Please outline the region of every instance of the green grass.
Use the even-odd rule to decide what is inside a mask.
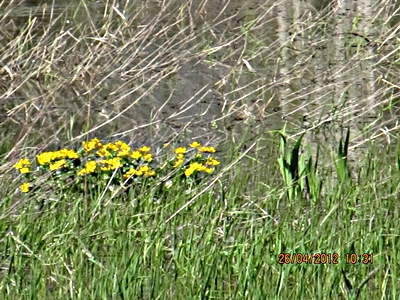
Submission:
[[[62,195],[53,192],[44,185],[41,192],[23,194],[14,192],[18,185],[15,173],[3,176],[1,183],[1,249],[1,298],[8,299],[299,299],[338,299],[393,298],[398,294],[398,230],[399,209],[397,203],[400,176],[394,156],[389,153],[378,153],[372,144],[369,153],[359,166],[348,165],[357,176],[346,186],[339,176],[325,171],[329,164],[320,160],[317,173],[323,183],[319,198],[310,200],[301,193],[288,195],[286,183],[274,175],[280,171],[276,156],[277,138],[260,139],[244,153],[236,152],[227,160],[218,180],[204,182],[199,186],[190,190],[178,182],[160,196],[144,192],[113,195],[93,188],[86,195],[66,188]],[[317,255],[311,263],[279,264],[279,253],[298,254],[337,254],[337,264],[318,264]],[[346,263],[346,254],[373,254],[373,264]],[[272,163],[263,166],[261,158],[268,153]]]

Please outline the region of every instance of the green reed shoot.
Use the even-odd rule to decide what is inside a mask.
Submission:
[[[350,136],[350,129],[348,129],[347,132],[345,139],[341,138],[339,144],[339,146],[337,156],[337,160],[335,160],[335,169],[338,176],[339,182],[344,183],[351,179],[351,175],[350,170],[348,164],[348,151]]]

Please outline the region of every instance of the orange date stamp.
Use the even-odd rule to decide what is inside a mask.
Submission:
[[[278,263],[281,264],[335,264],[339,264],[339,254],[337,253],[312,253],[308,254],[308,253],[304,254],[300,253],[280,253],[278,256]]]
[[[280,253],[278,256],[278,263],[282,265],[285,264],[321,264],[329,264],[336,265],[340,263],[340,258],[338,253],[291,253]],[[373,254],[371,253],[358,254],[354,253],[347,253],[344,255],[344,259],[343,263],[348,264],[373,264]]]

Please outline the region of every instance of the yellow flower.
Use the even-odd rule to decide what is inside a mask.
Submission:
[[[88,161],[85,166],[85,168],[79,171],[78,174],[79,175],[83,175],[91,173],[95,171],[96,169],[96,161]]]
[[[210,157],[206,162],[207,166],[208,165],[216,166],[220,164],[220,163],[219,161],[215,159]]]
[[[204,171],[208,168],[207,167],[201,164],[199,164],[197,168],[198,171]]]
[[[93,150],[97,147],[101,147],[101,145],[100,141],[96,138],[92,139],[91,141],[87,142],[83,142],[83,147],[87,152],[91,152]]]
[[[136,170],[134,168],[130,168],[123,176],[124,178],[128,178],[132,175],[135,175],[136,174]]]
[[[128,147],[130,148],[128,145],[120,140],[117,140],[114,144],[121,149]]]
[[[89,142],[83,141],[82,144],[83,148],[87,151],[89,152],[90,151],[94,149],[94,145],[93,144]]]
[[[213,147],[200,147],[199,146],[198,151],[203,152],[212,153],[216,152],[215,148]]]
[[[30,172],[30,171],[28,167],[24,167],[19,170],[21,174],[26,174]]]
[[[198,141],[193,141],[195,142],[192,142],[189,146],[193,148],[196,148],[201,146],[200,143],[196,142]]]
[[[185,160],[178,159],[175,163],[173,167],[176,168],[180,166],[184,161]]]
[[[97,155],[101,157],[106,157],[111,155],[111,153],[107,150],[107,146],[106,145],[102,145],[104,146],[101,146],[100,150],[96,152]]]
[[[173,151],[177,154],[185,154],[187,149],[184,147],[179,147],[177,148]]]
[[[103,146],[105,148],[103,149],[114,151],[118,151],[118,147],[112,143],[108,143]]]
[[[44,152],[37,155],[38,164],[39,163],[40,165],[44,165],[51,162],[54,158],[55,160],[55,156],[53,152]]]
[[[14,167],[18,170],[19,170],[27,166],[30,166],[31,164],[29,160],[25,158],[22,159],[15,164]]]
[[[98,147],[100,147],[102,145],[99,139],[98,138],[94,138],[90,141],[93,143]]]
[[[150,177],[155,175],[156,174],[154,170],[149,171],[145,172],[144,176],[146,177]]]
[[[205,171],[206,169],[206,167],[200,163],[194,162],[195,163],[191,163],[187,169],[186,169],[184,173],[186,177],[188,177],[194,173],[196,171]]]
[[[190,168],[186,169],[184,173],[186,177],[188,177],[192,175],[195,171],[195,169],[193,168],[188,167]]]
[[[122,150],[118,152],[117,156],[122,157],[129,156],[129,150]]]
[[[156,175],[154,170],[150,170],[149,166],[145,165],[142,166],[138,169],[140,170],[135,170],[134,168],[130,168],[123,176],[124,178],[128,178],[133,175],[140,176],[144,175],[144,176],[148,177]]]
[[[148,153],[144,155],[143,158],[146,162],[151,162],[153,158],[151,153]]]
[[[144,146],[140,148],[139,147],[138,151],[143,152],[148,152],[152,149],[151,148],[147,146]]]
[[[144,166],[140,166],[139,170],[143,172],[145,172],[149,171],[149,167],[146,165],[142,165]]]
[[[177,159],[180,160],[184,160],[184,154],[177,154]]]
[[[141,176],[145,173],[150,171],[150,170],[149,166],[145,165],[144,166],[140,166],[139,170],[136,171],[135,175],[137,176]]]
[[[29,191],[30,185],[29,183],[23,183],[20,187],[21,192],[26,193]]]
[[[86,168],[92,172],[96,169],[96,161],[88,161],[86,165]]]
[[[52,160],[61,159],[66,157],[65,153],[60,150],[61,151],[54,151],[52,154]]]
[[[21,172],[19,173],[26,174],[30,172],[29,166],[31,166],[31,162],[28,159],[24,158],[23,158],[14,165],[15,168]]]
[[[106,171],[110,170],[114,170],[119,167],[121,166],[120,157],[116,157],[111,159],[106,160],[102,160],[99,162],[103,164],[106,166],[101,167],[101,170]]]
[[[50,170],[52,171],[60,169],[60,168],[66,164],[66,160],[64,159],[60,159],[62,160],[55,161],[54,163],[50,164]]]
[[[130,156],[134,159],[137,160],[141,158],[142,156],[142,154],[138,151],[133,151]]]
[[[206,168],[205,171],[207,173],[212,173],[214,169],[212,168]]]
[[[197,162],[193,162],[195,163],[191,163],[189,166],[189,168],[193,168],[195,170],[201,170],[202,167],[205,167],[203,165]]]
[[[121,151],[125,152],[129,152],[131,151],[131,147],[125,143],[123,142],[119,143],[118,142],[118,147],[119,147]]]
[[[88,171],[85,169],[83,169],[79,171],[78,174],[79,175],[84,175],[88,174]]]
[[[68,150],[66,149],[60,149],[62,150],[56,151],[56,155],[60,158],[65,158],[67,155],[66,154]]]
[[[66,157],[70,159],[80,158],[79,157],[79,155],[73,150],[67,149],[63,149],[59,151],[62,155],[62,158],[66,158]]]

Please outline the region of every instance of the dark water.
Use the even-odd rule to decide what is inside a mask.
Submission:
[[[77,141],[85,137],[85,132],[89,130],[89,136],[120,138],[136,143],[149,141],[163,143],[182,133],[181,140],[196,139],[204,142],[231,141],[238,142],[244,135],[255,136],[285,127],[294,134],[309,129],[307,139],[336,145],[347,127],[352,128],[353,146],[360,145],[370,136],[387,140],[387,131],[396,130],[398,89],[396,82],[398,67],[393,62],[399,54],[392,49],[395,38],[395,1],[378,4],[366,1],[349,1],[341,7],[327,1],[304,2],[300,1],[171,1],[163,8],[163,1],[89,1],[65,1],[18,1],[2,3],[0,9],[0,45],[3,50],[0,59],[0,112],[3,135],[11,135],[17,142],[28,138],[32,142],[45,144],[46,140]]]

